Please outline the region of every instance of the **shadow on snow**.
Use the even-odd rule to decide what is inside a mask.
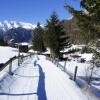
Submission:
[[[0,95],[4,95],[15,96],[20,96],[23,95],[21,96],[29,95],[38,94],[36,93],[22,93],[18,94],[8,93],[0,93]]]
[[[40,73],[39,78],[38,88],[37,92],[38,96],[38,100],[47,100],[45,88],[45,75],[40,65],[38,63],[37,65],[39,68],[39,75]]]
[[[38,95],[38,100],[47,100],[45,88],[45,75],[40,65],[39,64],[35,64],[39,67],[39,80],[38,84],[37,93],[21,93],[15,94],[17,93],[13,94],[15,93],[0,93],[0,95],[4,95],[15,96],[22,96],[20,95],[24,96],[27,95],[31,95],[35,94]],[[21,76],[23,77],[27,77],[27,76]],[[28,78],[29,77],[31,76],[28,76]],[[32,77],[33,77],[33,76],[32,75]],[[37,77],[37,76],[36,75],[36,77]]]

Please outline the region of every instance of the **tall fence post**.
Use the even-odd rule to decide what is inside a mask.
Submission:
[[[66,62],[65,60],[64,66],[64,70],[65,72],[66,66],[67,60]]]
[[[30,59],[31,57],[31,52],[30,54]]]
[[[22,63],[23,61],[23,54],[22,56]]]
[[[12,58],[10,58],[10,62],[11,61],[9,65],[9,74],[12,75]]]
[[[22,64],[22,54],[20,57],[20,64]]]
[[[58,68],[59,63],[58,58],[56,58],[56,65]]]
[[[18,55],[18,66],[20,66],[20,57]]]
[[[76,65],[74,75],[74,81],[76,81],[77,70],[78,68]]]

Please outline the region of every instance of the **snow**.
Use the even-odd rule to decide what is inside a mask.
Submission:
[[[19,49],[10,47],[4,46],[0,46],[0,63],[4,63],[10,59],[11,57],[18,56],[18,50]],[[20,54],[26,55],[28,54],[22,53]]]
[[[57,67],[51,62],[47,60],[46,60],[45,56],[38,55],[39,59],[37,59],[37,55],[35,55],[30,58],[26,59],[20,66],[17,66],[18,61],[16,59],[12,65],[12,70],[14,74],[15,75],[9,75],[8,73],[9,69],[9,65],[0,72],[0,100],[100,100],[98,99],[94,99],[92,95],[85,95],[84,91],[86,91],[86,88],[84,89],[79,88],[74,81],[70,79],[70,76],[63,71],[58,67]],[[72,59],[72,61],[68,61],[66,64],[66,70],[69,72],[74,73],[75,67],[76,66],[78,66],[78,71],[77,76],[78,76],[77,80],[80,81],[80,84],[82,84],[80,80],[79,77],[85,76],[87,67],[90,67],[90,63],[88,61],[85,63],[81,63],[76,60],[78,59]],[[1,52],[0,58],[0,62],[5,62],[10,59],[9,58],[14,56],[18,54],[18,50],[16,48],[6,47],[2,47],[1,45],[0,50],[0,54]],[[94,88],[90,91],[95,93],[93,90],[97,89],[96,88],[100,89],[99,82],[96,81],[95,83],[94,80],[92,85],[91,83],[92,88]],[[80,56],[84,57],[88,57],[90,61],[91,55],[92,54],[86,55],[88,54],[85,54]],[[96,69],[95,68],[95,72],[100,74],[100,68],[98,70]],[[58,62],[63,65],[64,65],[64,62]],[[96,94],[97,96],[99,93],[99,91],[97,91]],[[96,85],[97,84],[99,85]]]
[[[90,54],[84,53],[85,54],[80,54],[81,58],[83,58],[87,61],[88,61],[92,60],[93,54],[91,52]]]
[[[82,63],[79,61],[80,57],[79,59],[75,59],[71,58],[71,61],[67,61],[66,64],[65,70],[72,78],[74,76],[76,65],[78,67],[77,74],[77,80],[76,80],[78,85],[83,85],[81,84],[85,85],[85,89],[86,88],[88,87],[89,93],[91,90],[92,95],[91,93],[92,97],[94,94],[96,98],[97,97],[100,98],[100,68],[95,67],[93,71],[91,84],[88,86],[87,82],[85,81],[88,80],[88,76],[89,78],[91,74],[91,70],[93,65],[94,64],[90,63],[91,58],[92,60],[92,55],[94,54],[80,54],[82,59],[83,57],[86,61],[87,62]],[[63,69],[64,67],[65,62],[59,62],[59,65],[60,63]],[[90,96],[90,93],[89,94]]]
[[[77,59],[78,58],[72,58],[71,56],[67,56],[71,59],[71,61],[67,61],[66,65],[66,69],[69,73],[70,72],[74,74],[75,68],[77,65],[78,69],[77,76],[87,76],[87,73],[89,76],[90,73],[89,68],[90,70],[93,65],[91,62],[90,64],[90,62],[92,58],[93,54],[80,54],[78,55],[82,57]],[[86,60],[84,63],[82,63],[80,61],[80,59],[83,58]],[[58,63],[61,64],[63,67],[65,63],[66,62],[62,61]],[[100,68],[96,68],[95,70],[99,69]],[[98,72],[99,74],[100,72],[100,71]],[[96,73],[97,73],[97,72],[96,71]]]
[[[27,42],[21,42],[23,43],[18,43],[18,45],[22,45],[27,46],[30,44]]]
[[[4,28],[6,24],[6,26],[9,30],[10,29],[12,28],[11,24],[6,20],[2,23],[4,23]]]
[[[0,63],[4,63],[10,59],[11,57],[19,55],[18,54],[18,50],[15,48],[8,47],[0,46]]]
[[[4,30],[5,31],[9,29],[21,27],[27,29],[33,29],[37,26],[30,23],[21,22],[19,21],[20,22],[15,21],[11,21],[5,20],[5,21],[0,23],[0,28]]]
[[[35,51],[32,49],[29,50],[30,53],[34,53]]]
[[[33,100],[69,100],[88,100],[88,99],[81,91],[76,85],[75,83],[71,81],[67,75],[54,65],[50,62],[46,60],[44,56],[39,56],[40,60],[38,61],[36,66],[34,66],[34,62],[36,59],[36,57],[34,57],[25,61],[23,64],[14,71],[14,76],[8,75],[3,79],[0,82],[0,88],[1,86],[0,93],[0,100]]]
[[[51,62],[47,61],[46,61],[42,58],[39,63],[42,67],[43,65],[43,68],[45,73],[45,77],[46,83],[45,81],[47,94],[48,99],[46,100],[76,100],[74,99],[79,100],[87,100],[87,98],[81,93],[80,89],[77,88],[75,84],[75,83],[70,80],[69,81],[69,76],[68,76],[58,68],[54,66]],[[44,67],[45,66],[47,67]],[[77,94],[78,93],[80,94]]]
[[[20,23],[23,27],[24,28],[29,29],[33,29],[37,26],[35,25],[33,25],[29,23],[20,22]]]
[[[68,52],[69,50],[76,49],[82,49],[82,47],[86,46],[84,45],[72,45],[71,47],[60,51],[63,52]]]

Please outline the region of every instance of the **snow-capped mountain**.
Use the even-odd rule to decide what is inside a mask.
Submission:
[[[27,29],[34,29],[35,27],[36,26],[30,23],[20,22],[14,21],[10,21],[4,20],[6,21],[0,22],[0,29],[4,31],[6,31],[13,28],[18,28],[19,27]]]
[[[32,38],[33,30],[31,29],[27,29],[20,27],[16,28],[9,29],[9,30],[5,32],[4,37],[5,41],[10,42],[8,41],[13,40],[12,42],[14,43],[23,42],[28,42],[32,40]]]
[[[0,38],[2,38],[6,41],[9,42],[12,38],[14,43],[19,42],[28,42],[32,40],[32,37],[33,31],[36,25],[34,25],[30,23],[20,22],[14,21],[10,21],[4,20],[6,21],[0,22]]]

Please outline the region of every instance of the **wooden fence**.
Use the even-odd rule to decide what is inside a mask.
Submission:
[[[60,64],[58,59],[54,59],[49,57],[50,56],[46,56],[47,57],[45,58],[53,63],[63,71],[69,75],[71,77],[69,78],[75,81],[76,81],[76,79],[78,67],[76,65],[74,73],[68,72],[66,69],[66,60],[64,66]]]
[[[27,59],[27,58],[32,56],[34,54],[30,54],[26,56],[21,55],[19,56],[15,56],[11,58],[5,63],[1,63],[0,66],[0,71],[2,71],[5,67],[9,65],[9,74],[13,75],[12,70],[12,66],[13,68],[12,64],[14,61],[18,59],[17,65],[20,66],[25,59]],[[77,72],[78,67],[76,65],[75,72],[74,74],[67,71],[66,70],[66,60],[64,66],[59,63],[58,59],[53,59],[47,56],[46,55],[46,59],[52,62],[53,63],[63,71],[67,73],[71,78],[72,79],[75,81],[76,80]]]
[[[16,60],[17,60],[17,64],[19,67],[26,58],[27,60],[27,58],[32,56],[34,54],[30,54],[25,56],[24,55],[16,56],[10,58],[7,62],[3,63],[0,64],[0,71],[1,71],[6,67],[9,65],[9,74],[13,75],[11,74],[13,74],[12,71],[12,66],[13,68],[12,63]]]

